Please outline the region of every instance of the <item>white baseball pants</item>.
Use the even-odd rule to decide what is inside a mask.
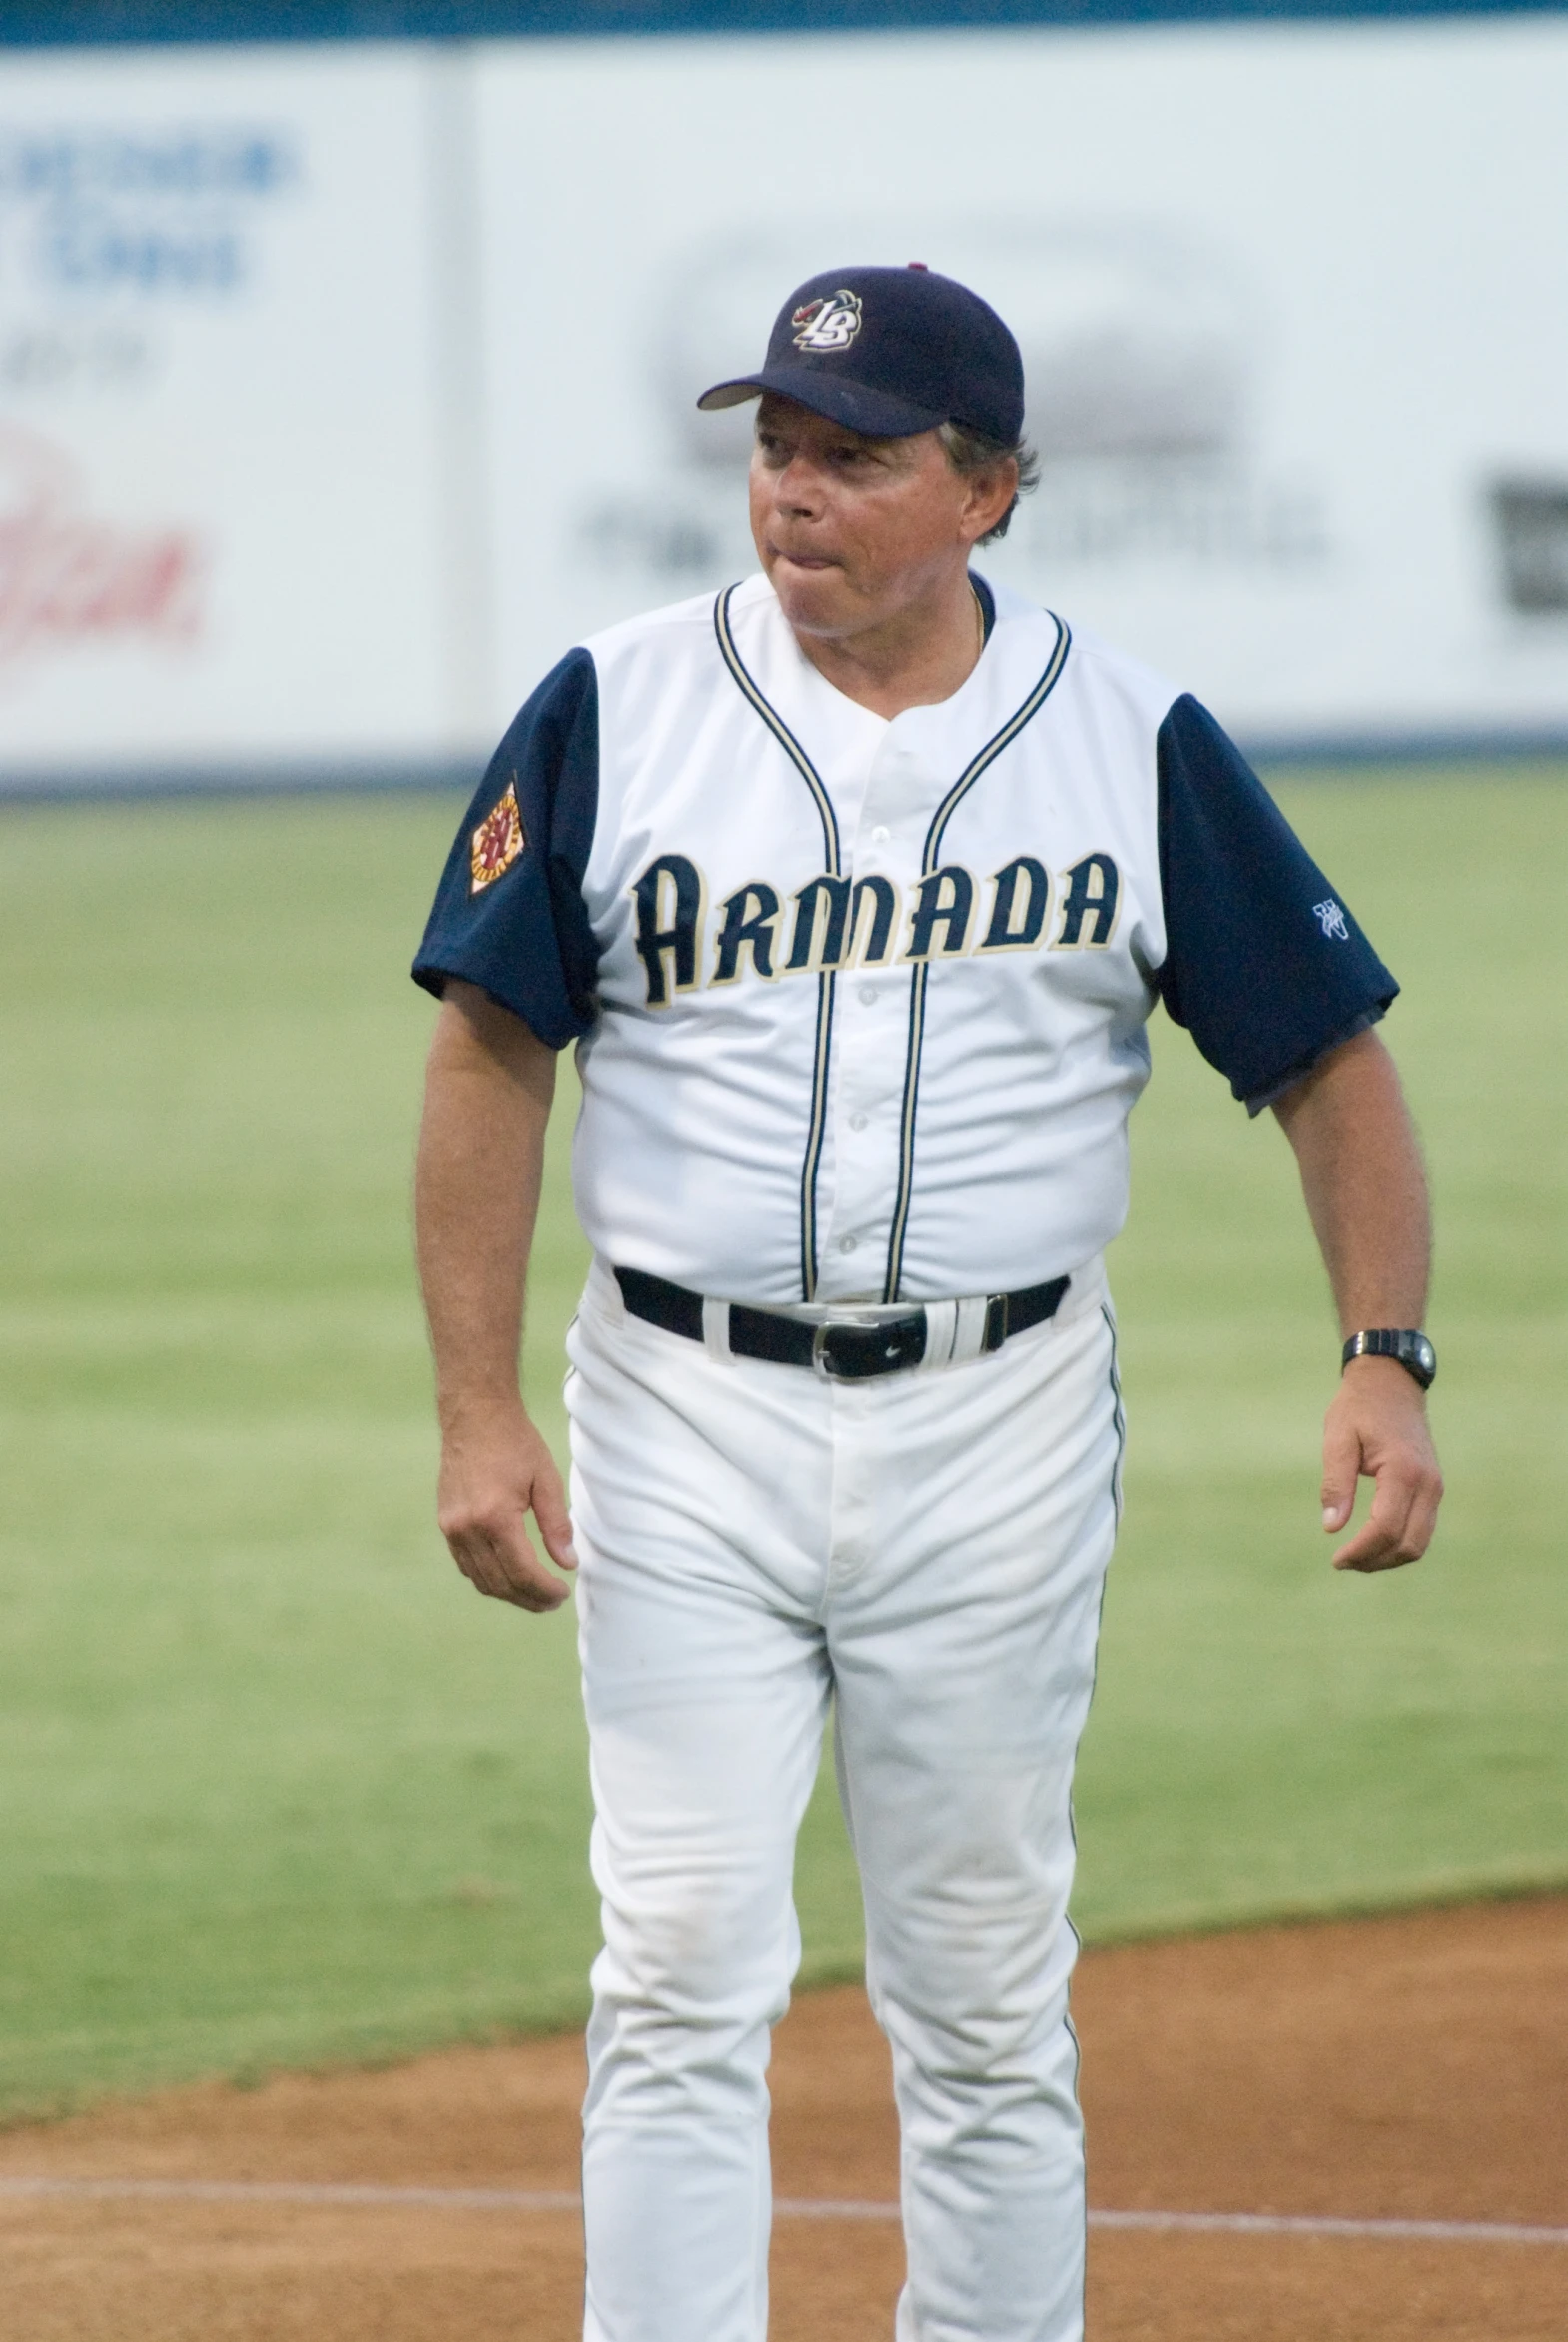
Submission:
[[[870,2000],[891,2044],[902,2138],[902,2201],[909,2275],[897,2309],[896,2342],[1077,2342],[1083,2331],[1084,2173],[1068,1983],[1077,1944],[1065,1914],[1074,1861],[1070,1781],[1092,1689],[1103,1582],[1114,1539],[1121,1432],[1111,1313],[1099,1264],[1076,1276],[1059,1317],[970,1362],[846,1384],[715,1350],[629,1317],[609,1270],[596,1265],[568,1346],[581,1647],[596,1817],[591,1848],[606,1941],[594,1967],[584,2154],[588,2342],[764,2342],[770,2202],[765,2071],[801,1950],[791,1893],[794,1849],[832,1703],[841,1791],[864,1886]]]

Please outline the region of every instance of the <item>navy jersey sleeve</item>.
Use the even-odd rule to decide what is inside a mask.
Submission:
[[[577,1038],[595,1021],[597,948],[580,891],[596,824],[598,776],[597,674],[590,654],[578,648],[561,661],[528,699],[498,749],[451,848],[412,972],[416,982],[439,996],[450,977],[472,982],[525,1021],[540,1040],[559,1050]]]
[[[1191,696],[1182,696],[1166,715],[1158,740],[1160,863],[1167,933],[1167,958],[1153,979],[1173,1020],[1189,1028],[1200,1051],[1254,1115],[1280,1095],[1328,1050],[1377,1021],[1399,990],[1330,882],[1316,867],[1255,775],[1214,719]]]

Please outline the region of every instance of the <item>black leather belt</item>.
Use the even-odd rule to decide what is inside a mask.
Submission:
[[[831,1379],[859,1380],[919,1366],[928,1346],[925,1305],[913,1304],[901,1315],[858,1323],[846,1321],[818,1324],[741,1303],[729,1304],[729,1349],[739,1355],[809,1368]],[[704,1339],[702,1296],[668,1280],[631,1268],[613,1269],[628,1311],[641,1319],[697,1342]],[[981,1351],[994,1352],[1010,1337],[1055,1316],[1071,1279],[1061,1276],[1033,1286],[988,1297]]]

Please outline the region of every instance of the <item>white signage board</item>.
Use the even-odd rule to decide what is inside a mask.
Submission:
[[[838,260],[925,261],[970,281],[1007,315],[1023,343],[1044,485],[982,566],[1166,668],[1249,740],[1285,744],[1568,734],[1568,24],[1539,19],[848,36],[14,54],[0,67],[0,784],[417,773],[473,757],[564,647],[614,617],[723,582],[751,568],[743,479],[750,411],[698,417],[696,391],[760,358],[772,312],[796,281]]]
[[[1150,659],[1253,741],[1313,743],[1568,732],[1568,28],[1543,17],[1497,23],[1301,24],[688,42],[513,44],[484,51],[479,93],[497,645],[492,721],[501,725],[546,664],[586,630],[750,569],[743,476],[751,411],[699,417],[692,399],[709,382],[759,364],[773,312],[797,281],[841,261],[926,262],[968,281],[1001,309],[1022,341],[1045,484],[982,567]]]
[[[432,331],[429,69],[416,50],[340,49],[12,55],[0,73],[0,778],[157,776],[427,762],[460,731],[449,641],[452,597],[443,529],[441,393]]]

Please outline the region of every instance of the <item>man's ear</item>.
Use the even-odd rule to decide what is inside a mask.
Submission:
[[[964,515],[963,525],[970,542],[976,542],[1000,521],[1009,509],[1018,492],[1018,463],[1010,458],[1000,462],[993,468],[968,475],[968,495]]]

